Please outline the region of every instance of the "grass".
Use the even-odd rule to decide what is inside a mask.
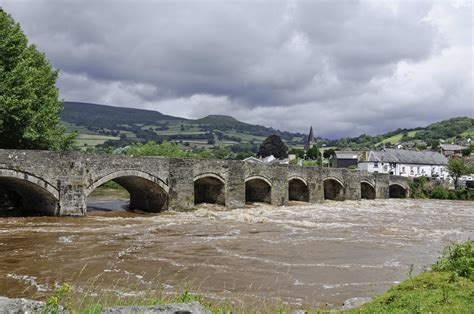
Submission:
[[[399,133],[385,139],[378,143],[377,144],[377,145],[382,144],[395,144],[401,141],[402,137],[403,137],[403,133]],[[407,133],[408,138],[409,137],[412,138],[416,135],[417,131],[411,131]]]
[[[463,244],[455,244],[447,248],[437,262],[432,266],[432,270],[427,270],[412,278],[410,270],[408,279],[393,287],[369,303],[344,313],[464,313],[474,313],[474,241],[468,241]],[[72,293],[70,286],[66,284],[56,290],[47,300],[47,304],[44,308],[44,313],[56,313],[60,305],[64,306],[72,313],[99,313],[104,307],[117,306],[143,306],[170,303],[181,303],[197,301],[213,313],[291,313],[295,310],[283,304],[270,304],[264,303],[255,305],[251,309],[229,303],[210,301],[197,294],[193,294],[187,290],[177,295],[164,294],[162,290],[152,289],[145,291],[141,295],[124,297],[109,292],[93,293],[97,288],[93,280],[89,288],[81,294]],[[343,313],[338,311],[323,311],[316,309],[310,309],[305,313]],[[101,291],[110,291],[115,289],[107,289]]]
[[[469,241],[463,244],[455,244],[445,249],[444,253],[432,267],[432,271],[426,271],[415,277],[412,277],[393,287],[383,294],[377,297],[371,302],[359,308],[350,311],[350,313],[474,313],[474,241]]]
[[[465,131],[461,133],[462,136],[467,137],[472,137],[470,138],[474,137],[474,128],[472,128],[470,129]]]
[[[404,281],[398,285],[389,289],[387,292],[377,297],[371,302],[348,313],[474,313],[474,282],[466,278],[454,276],[449,272],[425,272],[417,276]]]
[[[116,137],[103,135],[89,134],[78,134],[77,138],[75,140],[76,145],[80,147],[87,146],[94,146],[99,145],[103,143],[108,140],[117,140],[120,138]]]

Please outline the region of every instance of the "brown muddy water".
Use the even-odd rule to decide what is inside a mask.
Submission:
[[[81,218],[33,217],[0,217],[0,295],[15,297],[45,298],[57,286],[68,281],[79,292],[98,293],[105,291],[122,295],[138,295],[155,290],[167,293],[180,293],[189,288],[210,299],[249,305],[286,303],[298,307],[339,307],[347,299],[370,297],[382,292],[407,277],[412,264],[416,274],[425,265],[433,263],[447,244],[466,240],[474,235],[474,202],[398,199],[366,201],[325,202],[321,204],[293,203],[285,208],[259,204],[235,210],[228,210],[219,206],[201,205],[196,211],[183,213],[143,214],[118,210],[127,203],[113,200],[124,195],[98,193],[90,201],[90,215]]]

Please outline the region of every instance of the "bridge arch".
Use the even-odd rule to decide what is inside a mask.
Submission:
[[[225,179],[219,175],[214,173],[202,173],[204,174],[197,175],[194,179],[194,204],[207,203],[225,205]]]
[[[6,169],[0,169],[0,207],[22,210],[22,214],[37,213],[47,215],[59,215],[59,192],[57,188],[48,182],[34,175],[21,171]]]
[[[245,180],[245,202],[258,202],[271,203],[271,190],[272,186],[270,181],[266,178],[262,176],[251,176]]]
[[[374,185],[370,182],[366,180],[362,180],[360,184],[361,184],[361,198],[364,199],[375,199],[376,197],[376,190]]]
[[[151,212],[159,212],[167,209],[168,203],[168,195],[169,189],[168,185],[159,178],[146,172],[130,169],[125,169],[112,172],[102,176],[90,183],[86,190],[86,197],[99,186],[109,181],[113,181],[120,185],[130,193],[130,200],[129,209],[136,209]]]
[[[323,179],[324,195],[324,199],[343,201],[344,199],[344,185],[338,178],[334,177],[327,177]]]
[[[402,184],[394,182],[395,183],[390,183],[389,188],[389,198],[407,198],[408,196],[408,187]]]
[[[302,177],[296,176],[291,176],[288,181],[288,192],[289,200],[301,201],[305,202],[309,202],[309,191],[307,182]]]

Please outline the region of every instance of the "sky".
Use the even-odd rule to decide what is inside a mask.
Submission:
[[[470,0],[409,1],[381,0],[273,1],[251,0],[243,1],[209,0],[205,1],[85,0],[0,0],[0,5],[20,24],[29,38],[60,71],[57,85],[64,100],[157,110],[165,114],[189,118],[199,118],[212,114],[231,115],[242,121],[290,131],[307,132],[311,124],[316,135],[328,138],[366,134],[378,134],[400,128],[424,126],[432,122],[458,116],[474,117],[473,84],[474,71],[473,36],[474,3]]]

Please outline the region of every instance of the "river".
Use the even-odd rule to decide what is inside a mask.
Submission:
[[[339,308],[347,299],[372,297],[407,277],[412,264],[415,273],[436,260],[445,245],[453,242],[464,241],[474,236],[474,202],[400,199],[351,201],[340,202],[328,201],[320,204],[292,203],[286,208],[260,204],[229,211],[219,206],[201,205],[193,212],[153,214],[133,213],[119,209],[127,202],[115,199],[127,196],[107,193],[98,194],[89,201],[90,211],[88,217],[0,217],[0,295],[12,297],[44,298],[57,286],[65,282],[71,283],[75,291],[102,290],[125,295],[137,295],[144,291],[157,290],[167,293],[179,293],[188,288],[211,299],[250,305],[286,303],[296,307],[320,307]]]

